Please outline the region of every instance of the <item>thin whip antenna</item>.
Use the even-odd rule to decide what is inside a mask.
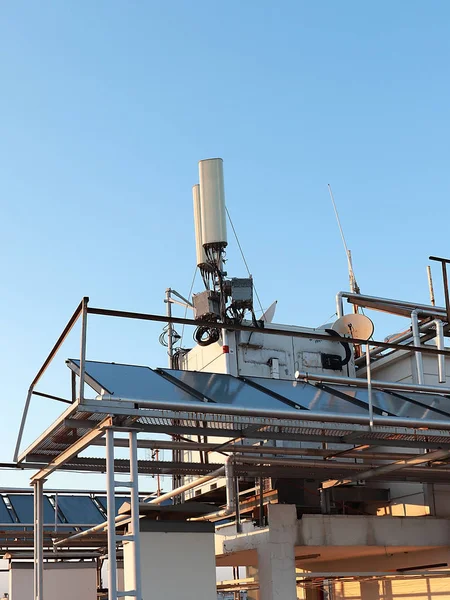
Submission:
[[[336,218],[340,233],[347,258],[350,288],[353,293],[360,293],[360,289],[356,281],[356,280],[353,268],[351,252],[348,248],[344,234],[339,215],[330,184],[328,186],[329,192]]]
[[[249,277],[252,278],[249,267],[247,262],[236,231],[229,212],[227,207],[225,205],[225,209],[233,231],[240,252]],[[264,314],[264,310],[260,299],[255,286],[253,283],[253,288],[262,314]]]

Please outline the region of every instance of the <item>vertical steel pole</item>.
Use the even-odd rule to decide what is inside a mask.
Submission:
[[[27,396],[24,408],[20,425],[17,439],[13,458],[13,462],[17,462],[24,430],[25,425],[26,421],[33,392],[33,386],[30,386]]]
[[[106,429],[106,458],[107,480],[107,523],[108,557],[108,600],[117,600],[117,568],[116,545],[115,513],[116,509],[115,504],[114,462],[114,433],[113,429]]]
[[[43,480],[37,480],[33,482],[34,490],[34,594],[35,600],[43,600],[43,517]]]
[[[84,399],[85,367],[86,357],[86,348],[87,326],[87,309],[89,298],[85,296],[82,301],[81,324],[81,330],[80,353],[80,372],[79,393],[79,397],[81,403]]]
[[[137,600],[142,600],[141,575],[141,555],[140,538],[139,515],[139,493],[138,470],[137,445],[137,432],[129,432],[130,461],[131,499],[131,534],[133,535],[132,548],[132,558],[134,574],[134,588]]]
[[[414,345],[419,347],[421,344],[420,331],[419,327],[418,318],[419,311],[416,309],[411,312],[411,320],[413,337]],[[417,374],[417,382],[420,386],[424,384],[424,374],[423,359],[422,352],[419,351],[415,352]]]
[[[368,342],[366,345],[366,373],[368,394],[369,414],[369,424],[372,429],[373,426],[373,409],[372,386],[371,372],[370,351],[370,346]]]
[[[170,322],[168,322],[167,327],[167,344],[169,360],[169,368],[172,369],[173,367],[173,324]],[[171,288],[166,288],[166,298],[165,300],[166,304],[166,313],[169,318],[172,317]]]

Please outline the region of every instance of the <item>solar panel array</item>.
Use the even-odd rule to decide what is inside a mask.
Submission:
[[[96,525],[105,521],[107,517],[107,508],[106,495],[90,495],[44,494],[44,525],[55,527],[55,508],[56,510],[56,525],[70,525],[83,527]],[[33,492],[25,494],[17,494],[13,493],[0,495],[0,527],[24,525],[32,528],[34,517],[34,505]],[[128,496],[115,496],[116,516],[123,503],[131,501]]]
[[[176,409],[176,405],[202,401],[238,408],[250,408],[263,411],[285,412],[289,414],[307,411],[356,415],[368,415],[368,389],[337,384],[315,385],[305,382],[252,377],[238,377],[222,374],[164,369],[153,370],[148,367],[90,361],[86,361],[86,382],[99,394],[105,392],[119,399],[165,402],[168,408]],[[373,405],[375,414],[415,419],[446,420],[450,417],[447,398],[443,395],[405,392],[384,391],[373,389]],[[66,363],[76,372],[79,368],[79,360],[70,359]]]

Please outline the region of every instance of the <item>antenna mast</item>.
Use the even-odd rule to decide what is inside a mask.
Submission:
[[[356,280],[353,268],[352,260],[351,251],[348,249],[343,230],[340,220],[336,204],[334,198],[330,183],[328,187],[338,226],[347,258],[350,289],[352,293],[360,294],[360,289]]]

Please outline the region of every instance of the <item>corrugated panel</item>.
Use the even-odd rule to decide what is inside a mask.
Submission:
[[[70,496],[58,495],[58,506],[67,520],[68,523],[73,524],[82,524],[95,525],[104,522],[104,517],[91,498],[87,496]]]

